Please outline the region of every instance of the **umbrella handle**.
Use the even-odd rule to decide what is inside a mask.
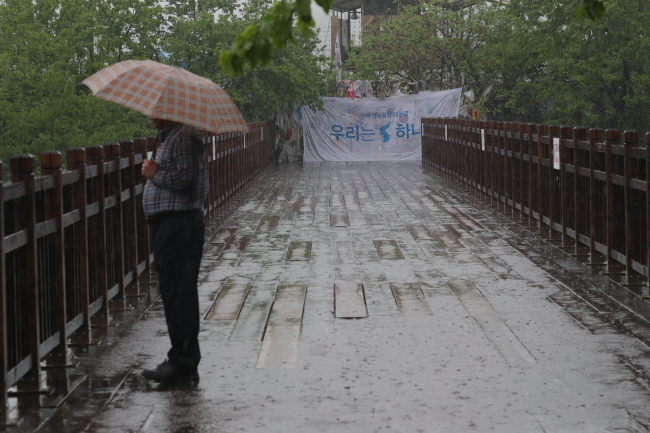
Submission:
[[[151,161],[155,162],[157,151],[157,149],[159,145],[160,136],[161,132],[159,129],[156,137],[156,141],[154,149],[152,153]]]

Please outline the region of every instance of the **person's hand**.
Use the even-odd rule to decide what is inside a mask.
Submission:
[[[143,160],[142,167],[142,175],[147,179],[151,179],[158,168],[158,164],[152,161],[148,160]]]

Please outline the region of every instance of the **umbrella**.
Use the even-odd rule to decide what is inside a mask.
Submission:
[[[161,64],[150,60],[127,60],[105,68],[82,81],[92,92],[94,96],[129,107],[151,118],[170,120],[198,127],[218,134],[228,132],[249,132],[246,123],[233,101],[225,91],[208,79],[198,76],[180,68]]]

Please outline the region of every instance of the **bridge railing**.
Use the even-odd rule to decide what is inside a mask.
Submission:
[[[139,296],[138,276],[148,271],[153,260],[149,246],[148,229],[141,204],[146,180],[141,175],[142,162],[155,148],[156,137],[149,137],[98,146],[67,149],[67,170],[62,167],[62,155],[58,152],[45,152],[40,155],[41,177],[35,177],[33,155],[15,155],[10,160],[11,184],[0,186],[0,231],[3,241],[0,245],[0,335],[0,414],[5,413],[9,390],[15,386],[19,392],[41,392],[46,385],[41,374],[42,364],[51,368],[67,366],[67,346],[91,344],[90,327],[108,325],[110,311],[125,309],[125,295]],[[272,162],[273,145],[269,123],[251,123],[247,134],[202,134],[206,147],[210,188],[203,215],[208,218]],[[2,179],[2,162],[0,162],[0,183]]]
[[[646,134],[644,144],[639,143],[639,134],[635,131],[626,131],[621,135],[618,130],[587,129],[580,127],[556,126],[441,118],[422,119],[422,162],[471,189],[492,205],[573,255],[585,257],[587,263],[601,266],[604,274],[621,275],[620,282],[645,297],[649,296],[647,281],[650,264],[650,191],[647,177],[650,172],[650,133]]]

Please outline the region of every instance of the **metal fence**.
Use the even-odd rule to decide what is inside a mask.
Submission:
[[[624,131],[622,138],[618,131],[575,127],[433,118],[422,120],[422,164],[438,169],[445,175],[462,183],[496,207],[545,238],[576,256],[586,256],[586,263],[605,266],[603,274],[621,274],[621,284],[643,286],[642,295],[648,296],[647,282],[650,256],[650,202],[647,175],[650,170],[650,133],[646,134],[646,146],[640,146],[637,131]]]
[[[21,393],[42,390],[41,365],[44,359],[48,367],[65,366],[68,344],[90,344],[90,325],[107,325],[109,318],[108,303],[122,303],[125,295],[139,295],[137,277],[147,270],[153,259],[149,248],[148,227],[141,207],[145,181],[141,174],[142,161],[155,146],[155,136],[99,146],[67,149],[67,171],[62,171],[62,155],[58,152],[45,152],[40,155],[42,177],[35,177],[33,155],[16,155],[10,160],[11,184],[0,187],[0,232],[4,241],[0,244],[0,317],[0,386],[2,403],[7,402],[9,388],[16,386]],[[205,218],[209,218],[227,201],[271,162],[273,147],[269,123],[249,124],[250,132],[246,134],[203,134],[207,154],[210,190],[204,209]],[[2,165],[0,161],[0,181],[2,177]]]

